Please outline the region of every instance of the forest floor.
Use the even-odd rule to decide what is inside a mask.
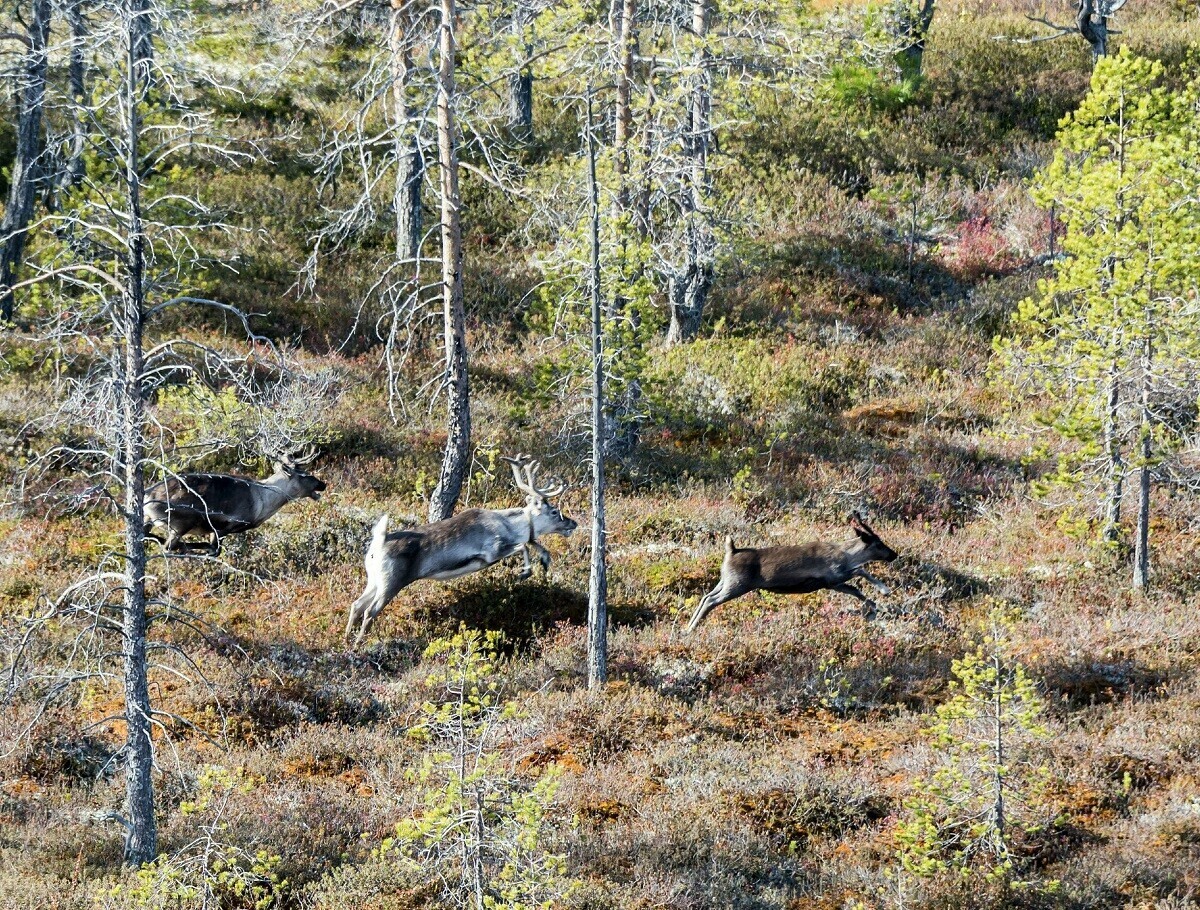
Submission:
[[[327,442],[315,470],[329,486],[319,502],[294,502],[259,530],[227,541],[221,558],[156,561],[159,582],[206,625],[162,629],[196,663],[189,679],[156,671],[152,697],[170,716],[158,743],[161,850],[179,849],[194,836],[195,818],[184,811],[202,768],[219,764],[253,783],[230,794],[221,819],[232,844],[279,854],[284,906],[394,908],[424,905],[411,880],[387,880],[371,853],[413,808],[411,773],[424,747],[409,734],[424,699],[425,644],[460,627],[503,630],[510,653],[497,678],[524,715],[500,748],[530,781],[555,764],[561,775],[547,837],[579,884],[566,905],[593,908],[931,906],[1194,907],[1200,884],[1200,569],[1195,543],[1200,502],[1164,494],[1156,506],[1153,589],[1130,594],[1128,561],[1060,531],[1057,512],[1031,498],[1026,448],[988,379],[992,340],[1020,298],[1034,291],[1049,233],[1023,190],[1022,160],[1051,148],[1055,123],[1087,90],[1083,44],[1014,45],[989,39],[1011,19],[984,20],[986,39],[964,21],[978,3],[939,9],[921,94],[904,105],[768,112],[730,147],[729,180],[754,189],[742,204],[761,229],[731,245],[700,339],[686,348],[652,347],[639,446],[614,467],[610,501],[611,683],[588,692],[584,664],[588,576],[586,438],[567,432],[581,403],[559,400],[537,385],[546,350],[523,316],[533,268],[514,246],[467,225],[476,460],[462,506],[520,505],[500,455],[529,451],[571,486],[559,503],[582,527],[568,539],[551,538],[552,573],[520,582],[516,559],[454,583],[418,582],[395,598],[357,652],[341,642],[347,607],[364,586],[362,559],[374,520],[386,511],[395,525],[419,522],[444,437],[438,407],[390,416],[376,351],[364,339],[341,350],[367,260],[345,263],[346,281],[327,276],[322,308],[287,295],[305,238],[294,230],[306,186],[263,169],[218,180],[214,191],[239,199],[268,230],[235,240],[243,277],[216,288],[261,311],[277,298],[273,325],[309,365],[331,377]],[[1053,783],[1039,798],[1057,822],[1020,845],[1039,877],[1062,885],[1034,896],[945,879],[896,896],[896,829],[906,801],[939,758],[925,729],[993,604],[1018,606],[1017,654],[1044,694],[1049,735],[1037,748]],[[17,741],[35,706],[18,703],[0,716],[0,908],[87,907],[120,867],[120,829],[97,818],[120,807],[124,780],[111,760],[123,736],[117,687],[88,686]],[[858,506],[900,558],[877,573],[892,589],[869,621],[844,594],[750,595],[718,608],[693,635],[682,631],[699,597],[715,583],[726,534],[742,546],[853,538],[845,517]],[[0,615],[10,621],[40,610],[117,542],[118,526],[111,513],[64,514],[25,500],[0,516]],[[939,245],[920,249],[914,274],[906,277],[903,246],[847,172],[871,180],[906,156],[942,170],[955,195]],[[15,436],[37,412],[45,377],[32,365],[0,373],[0,467],[14,476],[25,453]],[[1197,26],[1162,4],[1126,25],[1126,40],[1172,60],[1192,46]],[[72,630],[59,627],[36,655],[49,666]],[[404,382],[419,387],[424,365],[414,361]],[[215,339],[215,326],[196,324],[184,331]]]

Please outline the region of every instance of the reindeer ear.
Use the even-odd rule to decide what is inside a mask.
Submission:
[[[861,515],[858,511],[851,512],[849,524],[859,538],[866,542],[874,538],[874,534],[864,521]]]

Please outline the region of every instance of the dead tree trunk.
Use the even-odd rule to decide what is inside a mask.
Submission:
[[[1091,48],[1092,52],[1093,64],[1102,57],[1107,56],[1108,38],[1108,17],[1105,0],[1100,0],[1101,8],[1097,9],[1095,0],[1078,0],[1076,23],[1078,31]]]
[[[59,182],[58,190],[77,187],[82,181],[85,175],[84,153],[86,132],[83,110],[86,100],[86,80],[87,70],[85,49],[87,36],[87,30],[83,10],[83,0],[69,0],[66,11],[71,37],[68,70],[69,91],[72,103],[71,110],[71,134],[64,167]]]
[[[711,191],[708,161],[711,141],[711,78],[710,57],[705,41],[708,31],[711,0],[694,0],[692,7],[692,31],[697,42],[689,101],[688,127],[683,142],[687,168],[686,186],[681,201],[681,213],[684,221],[686,259],[682,269],[669,276],[668,296],[670,308],[670,322],[667,338],[669,345],[691,340],[697,336],[713,280],[715,246],[708,208]]]
[[[634,71],[634,30],[636,11],[636,0],[621,0],[619,7],[614,4],[614,10],[619,11],[614,22],[615,30],[614,35],[618,51],[618,66],[616,76],[616,97],[614,143],[617,189],[614,203],[616,219],[622,219],[630,210],[630,176],[631,166],[629,150],[632,130],[632,90]],[[613,309],[618,308],[618,301],[614,298]]]
[[[42,137],[42,123],[45,98],[51,9],[51,0],[34,0],[28,33],[24,36],[26,50],[21,70],[21,82],[17,95],[18,114],[17,121],[16,151],[12,166],[9,198],[3,219],[0,223],[0,321],[11,321],[14,308],[13,285],[17,283],[17,272],[24,255],[29,224],[32,218],[38,185],[41,179]]]
[[[122,653],[127,733],[125,748],[127,837],[124,852],[125,862],[138,866],[154,859],[157,844],[152,775],[153,769],[152,719],[148,687],[147,655],[146,552],[143,512],[146,402],[142,392],[144,288],[146,248],[142,221],[139,147],[141,130],[140,104],[146,99],[149,75],[148,59],[139,46],[139,9],[144,9],[144,0],[128,0],[128,54],[124,104],[126,121],[124,157],[128,208],[126,276],[122,310],[116,326],[122,351],[119,390],[121,402],[121,469],[125,531],[125,570],[122,624]]]
[[[604,357],[602,300],[600,281],[599,194],[596,176],[596,155],[594,142],[591,87],[588,88],[585,124],[590,212],[590,262],[589,275],[591,318],[592,398],[592,478],[591,503],[593,518],[591,543],[588,624],[588,684],[590,689],[603,686],[607,679],[607,594],[605,472],[606,425],[604,381],[605,370]]]
[[[518,60],[516,68],[508,77],[509,106],[507,124],[512,137],[521,142],[529,142],[533,135],[533,77],[528,60],[530,52],[526,31],[528,25],[525,5],[519,0],[514,5],[510,22]]]
[[[402,261],[413,260],[414,270],[419,257],[423,232],[423,216],[421,204],[421,192],[424,175],[424,161],[418,144],[417,119],[408,95],[413,72],[413,65],[409,31],[412,23],[406,0],[392,0],[389,28],[389,41],[394,141],[397,172],[394,185],[393,204],[396,227],[396,258]]]
[[[897,37],[901,43],[901,48],[896,57],[903,79],[911,79],[921,76],[928,33],[935,14],[936,0],[899,0],[899,8],[897,18]]]
[[[441,193],[441,226],[445,359],[448,421],[446,446],[437,484],[431,497],[429,516],[432,522],[451,516],[458,500],[469,465],[471,438],[467,348],[462,278],[462,243],[455,114],[455,0],[441,0],[441,21],[439,27],[439,53],[437,121]]]

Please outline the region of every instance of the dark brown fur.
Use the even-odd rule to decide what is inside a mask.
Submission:
[[[727,539],[719,584],[702,598],[686,629],[693,631],[709,612],[717,606],[755,590],[762,590],[786,594],[804,594],[827,589],[848,594],[870,606],[870,601],[847,582],[858,576],[882,589],[887,588],[867,574],[863,567],[873,561],[891,562],[898,556],[855,513],[849,522],[858,539],[848,544],[813,542],[795,546],[759,548],[736,548],[731,537]]]

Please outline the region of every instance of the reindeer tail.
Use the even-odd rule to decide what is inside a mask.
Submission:
[[[384,545],[389,521],[389,516],[385,513],[378,520],[374,526],[372,532],[372,539],[366,557],[368,564],[378,561],[382,555]]]
[[[725,558],[727,559],[732,556],[736,549],[731,535],[725,538]]]

